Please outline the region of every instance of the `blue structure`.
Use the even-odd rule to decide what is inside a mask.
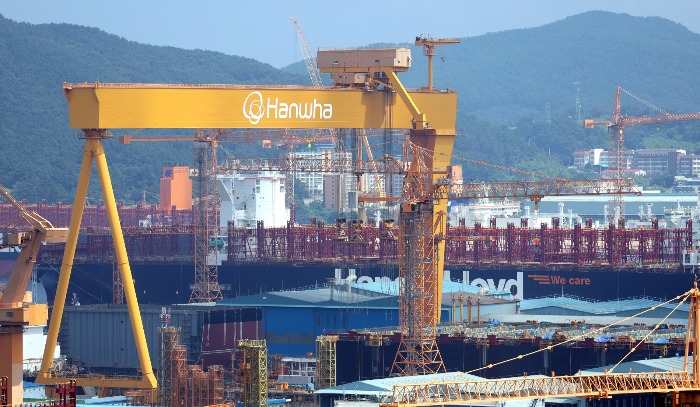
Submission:
[[[262,309],[262,337],[266,340],[269,354],[302,355],[315,351],[315,337],[325,334],[370,328],[395,327],[399,325],[398,298],[395,294],[365,289],[366,284],[357,284],[347,285],[343,284],[301,291],[286,291],[267,293],[218,301],[217,305],[248,307],[258,307]],[[449,320],[449,308],[443,307],[442,320]]]

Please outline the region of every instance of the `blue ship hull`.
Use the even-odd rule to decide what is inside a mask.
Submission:
[[[524,299],[551,296],[566,295],[601,301],[634,297],[671,298],[691,288],[696,276],[693,272],[682,272],[676,268],[640,269],[634,272],[628,269],[588,268],[579,270],[565,267],[532,267],[503,266],[499,268],[479,268],[472,266],[446,265],[446,277],[492,290],[509,290],[514,297]],[[320,286],[338,277],[347,278],[350,269],[354,269],[357,283],[398,278],[397,267],[385,268],[374,266],[347,266],[327,264],[251,263],[245,264],[222,265],[217,270],[224,297],[229,298],[264,292]],[[154,304],[188,303],[190,297],[191,285],[194,281],[194,264],[149,263],[145,264],[132,264],[131,269],[139,302]],[[112,303],[112,263],[94,264],[75,264],[70,279],[68,298],[76,296],[80,303]],[[59,265],[37,264],[38,279],[45,288],[49,302],[53,303],[58,277]]]

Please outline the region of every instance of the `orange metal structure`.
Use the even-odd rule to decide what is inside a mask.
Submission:
[[[189,167],[183,166],[170,166],[163,168],[163,175],[160,181],[160,209],[163,210],[175,209],[180,210],[191,210],[192,206],[192,181],[189,172]]]
[[[199,407],[213,405],[222,404],[224,400],[224,370],[222,366],[210,366],[208,371],[205,373],[199,365],[187,365],[187,352],[185,347],[181,345],[177,345],[171,351],[171,372],[170,376],[171,384],[170,405],[164,407]]]
[[[5,238],[5,242],[0,242],[0,248],[9,247],[21,247],[21,251],[11,275],[0,296],[0,370],[0,376],[5,377],[9,380],[7,384],[6,397],[7,402],[12,405],[17,405],[23,403],[23,336],[24,328],[28,325],[44,325],[48,318],[47,304],[32,304],[27,295],[27,287],[42,243],[66,242],[67,228],[54,228],[50,222],[33,212],[29,212],[16,201],[4,187],[0,186],[0,195],[18,210],[21,217],[30,223],[32,230],[28,232],[9,233]]]
[[[677,372],[664,372],[614,373],[608,370],[601,374],[489,380],[469,381],[434,381],[430,383],[396,384],[389,399],[379,405],[383,407],[429,406],[451,404],[467,404],[511,400],[528,400],[555,397],[607,398],[619,394],[642,393],[672,393],[672,406],[697,405],[700,400],[700,358],[693,357],[691,368],[688,372],[689,354],[698,355],[700,351],[700,291],[695,282],[695,287],[678,297],[684,302],[690,298],[690,305],[684,364],[684,370]],[[556,345],[548,345],[548,349]]]

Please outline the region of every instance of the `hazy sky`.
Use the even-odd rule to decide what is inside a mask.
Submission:
[[[313,50],[319,47],[350,47],[382,42],[390,43],[409,42],[421,33],[435,37],[466,37],[516,28],[535,27],[590,10],[604,10],[640,16],[659,16],[679,23],[700,34],[700,1],[694,0],[423,0],[382,0],[373,2],[265,0],[205,0],[195,1],[173,0],[5,0],[0,2],[0,14],[13,20],[32,23],[63,22],[95,27],[133,41],[156,45],[166,45],[189,49],[204,49],[253,58],[277,67],[285,66],[302,59],[294,26],[289,17],[294,16],[300,23]]]

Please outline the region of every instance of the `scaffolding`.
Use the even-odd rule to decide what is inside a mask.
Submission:
[[[273,354],[269,355],[269,359],[270,363],[268,371],[268,378],[275,379],[279,376],[285,374],[283,360],[283,356],[279,354]]]
[[[153,394],[154,390],[150,389],[140,389],[138,390],[130,390],[124,392],[124,396],[131,398],[131,406],[154,406],[155,404],[153,401]]]
[[[216,157],[215,146],[208,143],[195,143],[195,165],[196,175],[194,181],[195,207],[194,209],[195,239],[194,251],[195,279],[190,298],[190,303],[212,302],[223,298],[218,282],[218,268],[216,260],[211,258],[211,245],[216,250],[215,244],[218,234],[218,196],[216,192],[216,179],[215,175]]]
[[[159,333],[160,347],[158,375],[158,387],[160,390],[160,405],[166,407],[171,406],[172,389],[173,381],[173,350],[180,342],[180,327],[160,327],[158,331]]]
[[[128,205],[118,202],[117,209],[121,223],[125,227],[136,227],[143,226],[145,221],[152,226],[166,224],[172,225],[181,224],[191,225],[193,222],[192,209],[161,209],[155,204],[148,205],[141,202],[135,205]],[[23,206],[29,211],[38,213],[57,227],[68,227],[73,207],[72,205],[63,203],[49,204],[42,202],[35,204],[22,201]],[[99,229],[106,231],[109,227],[103,202],[95,205],[86,204],[81,222],[81,231]],[[14,206],[3,201],[0,205],[0,224],[13,224],[20,219]]]
[[[170,371],[169,398],[169,404],[160,404],[165,407],[198,407],[222,404],[224,400],[224,370],[222,366],[216,365],[210,366],[207,372],[203,371],[200,365],[187,365],[186,347],[174,343],[170,351]],[[169,338],[172,338],[172,332],[168,332]],[[164,388],[163,395],[167,394]]]
[[[337,359],[336,350],[336,344],[338,340],[338,335],[323,335],[316,338],[316,356],[317,360],[316,371],[316,389],[323,389],[336,386],[336,363]]]
[[[124,304],[124,288],[122,278],[118,266],[116,259],[112,263],[112,272],[113,280],[112,287],[113,299],[112,304]]]
[[[649,228],[629,228],[622,222],[597,229],[590,218],[572,227],[562,227],[556,222],[549,226],[528,227],[528,219],[522,218],[520,225],[510,224],[506,227],[496,227],[494,218],[485,224],[447,226],[445,238],[445,264],[501,267],[505,264],[567,265],[573,268],[608,267],[633,269],[662,267],[666,269],[681,268],[680,261],[683,251],[692,248],[692,221],[675,228],[663,228],[655,218]],[[229,224],[227,240],[227,264],[244,264],[258,262],[327,262],[352,261],[370,266],[398,267],[396,236],[401,228],[386,224],[379,227],[365,225],[361,229],[347,222],[339,227],[318,222],[314,226],[289,224],[285,227],[266,227],[261,221],[256,228],[244,228]],[[140,263],[172,263],[191,264],[194,250],[194,229],[192,225],[155,227],[124,227],[125,244],[131,260]],[[111,262],[114,257],[111,237],[106,231],[94,229],[81,234],[86,238],[77,245],[76,259],[82,262]],[[43,247],[38,259],[45,264],[61,264],[64,245],[54,244]],[[366,244],[353,244],[337,239],[340,233],[347,237],[352,237]]]
[[[238,345],[243,353],[243,359],[240,366],[243,379],[242,391],[243,407],[267,407],[268,403],[267,347],[265,340],[241,340]]]

